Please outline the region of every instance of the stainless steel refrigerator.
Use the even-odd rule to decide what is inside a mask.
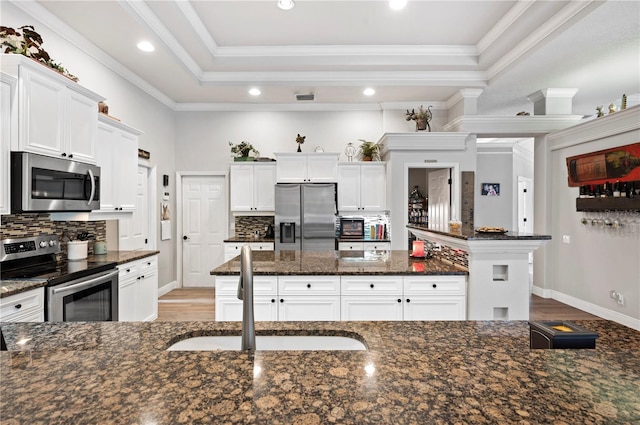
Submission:
[[[336,242],[335,225],[337,211],[336,206],[336,185],[332,183],[311,183],[307,184],[277,184],[275,188],[275,250],[293,250],[334,251]]]

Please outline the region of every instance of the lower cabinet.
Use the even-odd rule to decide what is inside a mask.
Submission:
[[[352,251],[356,250],[358,251],[362,250],[366,251],[373,250],[391,250],[391,242],[375,241],[367,241],[347,242],[343,241],[338,243],[338,250],[343,251]]]
[[[226,262],[240,255],[241,247],[248,243],[231,242],[224,242],[224,261]],[[274,242],[250,242],[249,245],[253,251],[274,251]]]
[[[314,321],[445,320],[466,320],[466,276],[386,276],[374,275],[367,276],[254,276],[254,308],[255,320],[274,321]],[[237,299],[238,276],[218,276],[216,280],[216,321],[242,321],[242,301]]]
[[[0,322],[44,322],[44,288],[37,288],[16,294],[0,299]]]
[[[118,317],[118,321],[151,321],[157,318],[158,279],[157,270],[157,256],[153,256],[123,264],[118,266],[119,272]]]

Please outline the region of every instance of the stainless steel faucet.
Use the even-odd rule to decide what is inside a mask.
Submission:
[[[255,339],[254,305],[253,292],[253,276],[252,253],[249,245],[244,245],[241,249],[241,253],[240,276],[238,286],[237,295],[238,299],[243,300],[243,310],[241,350],[255,351],[256,348]]]

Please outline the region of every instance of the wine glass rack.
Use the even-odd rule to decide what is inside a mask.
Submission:
[[[634,198],[617,197],[585,198],[576,198],[576,211],[590,212],[607,211],[629,211],[640,210],[640,195]]]

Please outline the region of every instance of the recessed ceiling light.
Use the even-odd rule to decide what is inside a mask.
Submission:
[[[390,0],[389,3],[390,8],[396,10],[400,10],[404,8],[407,4],[407,1],[409,0]]]
[[[260,89],[256,88],[252,88],[249,90],[249,94],[253,96],[259,96],[261,93]]]
[[[278,7],[283,10],[288,10],[292,9],[295,5],[295,4],[294,0],[278,0],[277,3]]]
[[[140,41],[137,45],[138,49],[145,52],[152,52],[156,49],[155,48],[150,42],[146,41]]]
[[[367,96],[371,96],[375,94],[375,90],[372,88],[366,88],[363,92],[363,94]]]

